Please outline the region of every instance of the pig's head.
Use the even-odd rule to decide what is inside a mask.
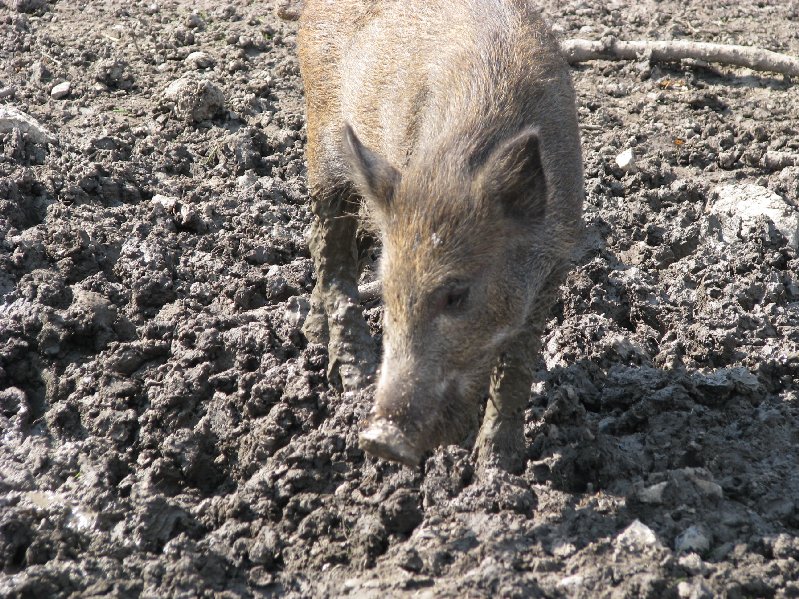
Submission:
[[[547,186],[541,162],[537,132],[531,128],[502,137],[492,146],[459,161],[433,153],[413,159],[402,173],[376,153],[363,145],[349,126],[344,127],[344,149],[356,186],[369,204],[369,210],[382,239],[381,273],[384,303],[384,349],[373,413],[360,438],[362,446],[374,455],[416,466],[427,449],[460,440],[476,427],[480,399],[486,391],[489,374],[504,343],[521,331],[546,273],[547,250],[540,241],[546,237]]]

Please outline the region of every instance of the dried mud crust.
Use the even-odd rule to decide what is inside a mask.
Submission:
[[[420,472],[364,457],[357,443],[358,426],[370,408],[369,392],[339,396],[326,383],[326,352],[300,336],[314,276],[304,236],[310,221],[304,180],[302,99],[291,24],[279,22],[268,3],[96,2],[5,1],[0,7],[0,102],[32,116],[58,140],[7,131],[0,138],[0,597],[183,596],[451,596],[786,597],[799,595],[799,260],[791,228],[799,194],[799,90],[781,77],[703,65],[591,64],[575,68],[587,174],[587,238],[545,335],[543,357],[526,415],[527,467],[521,476],[475,471],[467,448],[451,447],[434,452]],[[701,40],[753,44],[799,55],[799,12],[787,2],[583,2],[542,3],[563,36]],[[379,305],[366,310],[379,336]],[[634,164],[615,158],[632,148]],[[768,219],[754,208],[771,205]]]

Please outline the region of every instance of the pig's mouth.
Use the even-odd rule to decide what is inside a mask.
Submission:
[[[384,419],[379,419],[369,425],[359,436],[360,447],[371,454],[387,460],[399,462],[411,467],[417,467],[421,459],[421,452],[412,444],[404,433],[394,424]]]

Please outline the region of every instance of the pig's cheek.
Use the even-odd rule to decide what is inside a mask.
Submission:
[[[447,368],[446,373],[442,372],[438,381],[431,386],[432,396],[436,398],[438,402],[446,402],[465,397],[471,394],[472,380],[475,376],[473,368],[468,369],[465,371],[451,368]]]
[[[456,381],[457,388],[459,393],[461,397],[465,397],[470,394],[470,389],[469,382],[467,378],[463,376],[459,376],[459,377]]]
[[[504,328],[501,328],[492,334],[487,343],[487,348],[494,350],[499,349],[510,338],[511,334],[511,330],[508,326]]]
[[[447,401],[453,398],[453,394],[456,393],[463,397],[468,386],[466,378],[460,370],[447,369],[446,376],[443,372],[438,381],[432,386],[433,396],[439,401]]]

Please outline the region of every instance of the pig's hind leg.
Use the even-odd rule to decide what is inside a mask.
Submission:
[[[358,301],[358,255],[356,243],[359,200],[349,184],[338,182],[330,184],[309,172],[309,186],[311,190],[311,206],[314,217],[310,233],[309,246],[316,266],[317,281],[311,297],[311,310],[302,331],[310,341],[328,345],[329,353],[328,378],[332,385],[346,391],[361,388],[369,384],[374,376],[376,361],[375,346]]]
[[[530,395],[534,374],[534,369],[541,347],[541,338],[548,314],[558,295],[559,285],[563,278],[553,274],[537,297],[535,309],[529,317],[525,329],[508,343],[500,355],[491,376],[488,400],[483,421],[475,445],[475,455],[480,468],[495,466],[511,473],[520,473],[525,465],[526,451],[524,433],[525,411]]]

